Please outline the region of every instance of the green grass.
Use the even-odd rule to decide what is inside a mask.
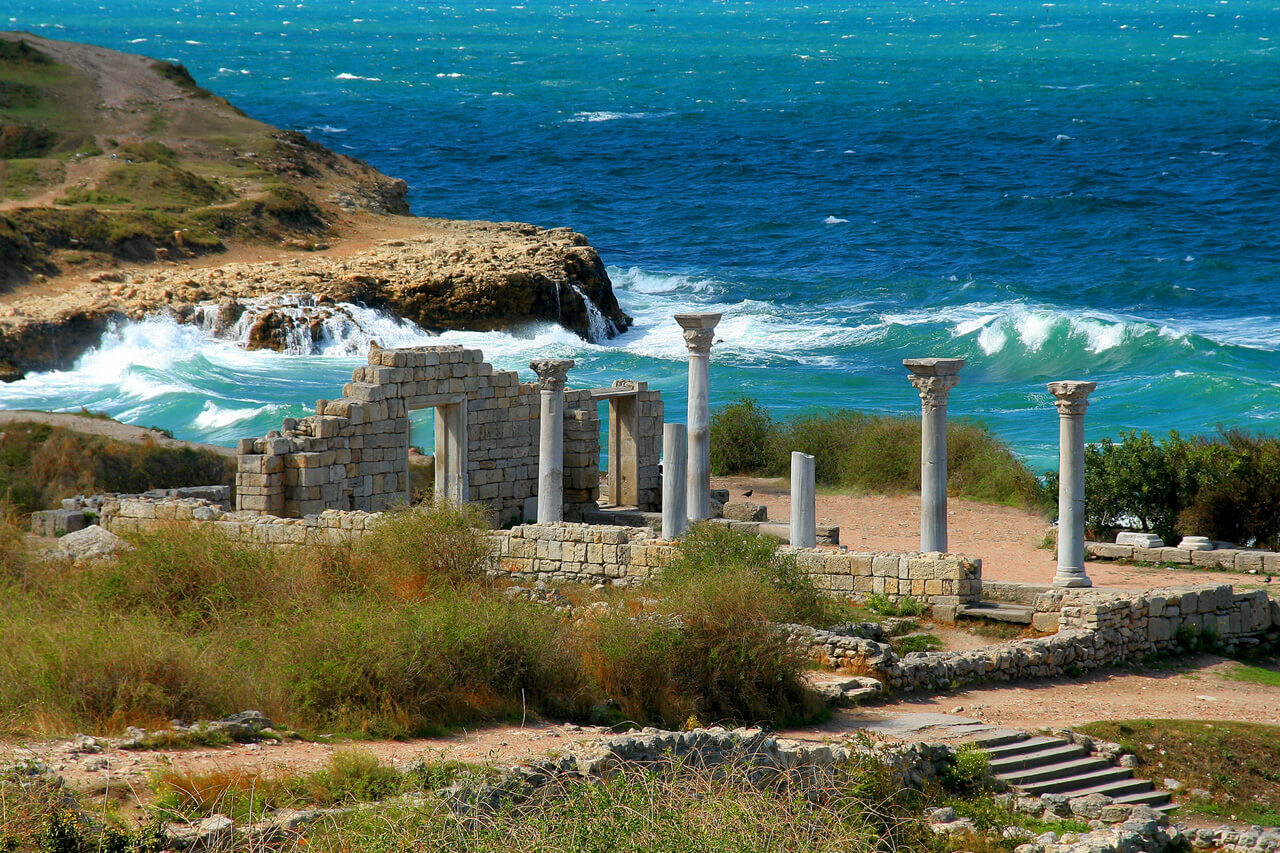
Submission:
[[[1262,724],[1196,720],[1127,720],[1091,723],[1079,729],[1085,733],[1118,743],[1140,760],[1135,774],[1161,784],[1167,776],[1183,783],[1185,791],[1196,788],[1210,791],[1209,800],[1193,800],[1179,796],[1183,811],[1237,819],[1246,823],[1280,827],[1280,726]]]
[[[906,597],[895,600],[883,594],[873,593],[865,598],[865,608],[882,617],[911,617],[923,615],[928,609],[928,602],[912,597]]]
[[[596,722],[679,726],[687,721],[792,723],[820,718],[828,708],[803,680],[806,656],[774,626],[775,618],[806,596],[792,587],[795,577],[737,567],[691,570],[660,589],[660,600],[620,595],[607,610],[576,621],[524,599],[510,599],[482,574],[492,543],[480,532],[481,516],[443,506],[392,513],[375,531],[350,544],[279,550],[229,541],[211,526],[175,526],[131,537],[136,548],[113,562],[84,567],[29,558],[15,526],[0,525],[0,732],[115,732],[130,724],[159,729],[169,718],[213,719],[251,707],[292,728],[374,738],[430,734],[490,721],[517,720],[529,714]]]
[[[33,189],[38,189],[45,185],[59,183],[65,176],[65,166],[56,159],[10,159],[0,160],[0,198],[4,198],[21,200],[27,198]]]
[[[918,418],[875,415],[847,410],[829,410],[778,421],[751,398],[743,398],[714,412],[711,424],[711,467],[715,475],[746,474],[783,477],[790,472],[790,452],[799,450],[816,456],[815,475],[818,485],[872,493],[906,493],[920,490],[920,427]],[[954,420],[948,424],[948,490],[952,496],[1038,509],[1048,506],[1050,502],[1035,475],[1003,443],[980,424]]]
[[[894,651],[900,656],[916,652],[925,652],[938,650],[943,648],[944,644],[942,640],[933,634],[911,634],[891,639],[890,644]]]
[[[1280,670],[1242,663],[1233,667],[1223,674],[1228,679],[1269,686],[1280,687]]]

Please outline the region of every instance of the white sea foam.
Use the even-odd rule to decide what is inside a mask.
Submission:
[[[590,123],[629,119],[661,118],[674,114],[670,112],[629,112],[607,111],[576,112],[573,117],[566,119],[566,123],[577,123],[586,122]]]
[[[247,408],[225,408],[211,401],[206,401],[202,410],[194,419],[194,425],[201,430],[211,430],[222,429],[254,418],[266,414],[271,414],[279,410],[279,406],[269,405]]]
[[[840,224],[847,223],[849,220],[837,217],[833,215],[828,215],[823,221],[824,223],[829,225],[834,224]]]
[[[326,124],[305,128],[305,132],[309,133],[320,132],[331,134],[337,134],[349,132],[349,128],[337,127]]]
[[[356,80],[372,82],[381,82],[381,78],[356,75],[347,72],[343,72],[336,75],[334,79],[351,81]]]

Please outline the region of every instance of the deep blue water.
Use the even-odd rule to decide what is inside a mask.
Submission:
[[[261,120],[299,130],[410,182],[412,209],[422,215],[567,224],[588,235],[611,268],[620,301],[639,321],[634,332],[599,346],[547,328],[520,335],[454,335],[528,375],[528,358],[553,353],[579,359],[572,384],[601,384],[621,375],[650,379],[667,393],[668,417],[683,418],[683,350],[670,313],[704,306],[726,312],[713,362],[713,404],[747,393],[783,413],[827,405],[907,413],[919,406],[899,364],[904,356],[959,355],[969,359],[950,411],[984,420],[1040,468],[1053,462],[1057,420],[1043,383],[1060,377],[1099,381],[1086,426],[1090,440],[1130,427],[1203,433],[1221,424],[1275,432],[1280,418],[1280,4],[1247,0],[1152,2],[577,3],[465,6],[374,0],[247,5],[230,1],[110,4],[9,0],[9,27],[182,61],[201,82]],[[95,408],[187,436],[224,442],[270,428],[314,398],[332,395],[356,359],[248,354],[161,321],[124,329],[77,370],[0,387],[0,407]]]

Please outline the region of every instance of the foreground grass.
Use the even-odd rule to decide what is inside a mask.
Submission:
[[[713,475],[787,476],[790,471],[790,453],[797,450],[816,456],[815,477],[818,485],[875,493],[906,493],[920,490],[920,418],[873,415],[849,410],[833,410],[776,421],[767,410],[748,397],[717,410],[711,420],[711,465]],[[1041,510],[1051,505],[1053,496],[1045,492],[1036,476],[1003,443],[980,424],[952,420],[948,425],[948,491],[952,496]]]
[[[439,505],[391,514],[374,532],[351,544],[282,550],[235,543],[206,526],[176,526],[134,537],[135,549],[112,562],[83,566],[31,556],[16,525],[0,521],[0,730],[13,734],[113,733],[130,724],[159,729],[170,719],[205,720],[252,707],[295,729],[374,737],[425,736],[476,723],[519,719],[529,713],[602,724],[795,723],[817,718],[826,708],[802,680],[806,655],[775,629],[773,622],[825,619],[828,606],[804,575],[767,540],[695,530],[658,597],[615,594],[604,610],[575,621],[522,598],[510,598],[484,575],[491,547],[476,513]]]
[[[1280,827],[1280,726],[1247,723],[1191,720],[1127,720],[1095,722],[1079,728],[1085,733],[1118,743],[1138,757],[1140,765],[1134,772],[1161,785],[1165,777],[1176,778],[1188,790],[1194,788],[1208,791],[1212,797],[1205,800],[1184,799],[1181,804],[1184,811],[1237,819],[1247,823]]]

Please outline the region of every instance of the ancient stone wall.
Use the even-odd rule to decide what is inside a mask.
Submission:
[[[1084,548],[1089,559],[1130,560],[1137,562],[1196,566],[1208,569],[1219,569],[1251,572],[1280,573],[1280,553],[1253,549],[1220,548],[1198,551],[1173,547],[1150,548],[1138,546],[1091,542],[1087,542]]]
[[[526,524],[492,534],[498,538],[500,571],[516,580],[557,583],[643,582],[670,560],[675,548],[646,528],[566,523],[554,525]],[[979,599],[981,588],[981,562],[956,555],[933,556],[843,552],[820,549],[795,549],[798,563],[825,593],[840,596],[883,594],[892,599],[915,597],[934,605],[956,605]]]
[[[240,442],[236,485],[237,509],[284,517],[303,517],[329,509],[378,512],[408,501],[409,411],[431,408],[436,412],[436,492],[455,500],[480,503],[490,508],[498,526],[532,517],[537,480],[539,420],[538,384],[520,382],[516,372],[494,370],[478,350],[448,345],[395,350],[372,349],[366,366],[357,368],[339,400],[318,400],[315,416],[284,420],[281,430]],[[564,481],[566,505],[594,506],[599,497],[600,425],[594,394],[585,388],[565,391]],[[637,467],[649,510],[661,494],[657,471],[662,427],[662,405],[659,394],[645,389],[634,396],[641,415],[634,423]]]
[[[791,626],[793,631],[809,631],[816,652],[836,666],[874,675],[890,687],[904,691],[943,690],[974,681],[1054,677],[1122,663],[1155,653],[1177,651],[1188,634],[1211,634],[1228,649],[1247,647],[1280,630],[1280,602],[1270,601],[1264,591],[1237,593],[1228,584],[1133,592],[1118,592],[1089,589],[1054,589],[1037,597],[1035,627],[1057,631],[1049,636],[1018,640],[965,651],[910,653],[900,658],[887,644],[864,638]]]

